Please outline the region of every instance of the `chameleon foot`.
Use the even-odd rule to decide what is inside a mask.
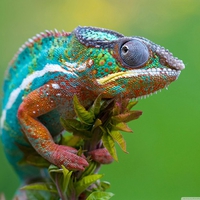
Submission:
[[[113,159],[109,152],[108,152],[106,148],[100,148],[102,149],[97,149],[89,152],[90,157],[91,155],[92,160],[93,160],[101,164],[109,164],[113,162]]]
[[[88,163],[82,155],[82,157],[77,155],[77,150],[71,147],[59,145],[56,145],[56,148],[53,154],[53,155],[49,161],[56,165],[56,166],[61,167],[61,165],[64,165],[67,169],[72,170],[79,170],[83,171],[89,164]]]

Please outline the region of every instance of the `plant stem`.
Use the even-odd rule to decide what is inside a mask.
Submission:
[[[62,200],[68,200],[67,196],[64,194],[63,193],[61,190],[61,188],[59,186],[59,181],[58,183],[59,179],[58,174],[56,174],[55,179],[55,184],[57,188],[59,195],[61,199]]]

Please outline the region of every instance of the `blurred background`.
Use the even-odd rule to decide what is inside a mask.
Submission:
[[[169,49],[176,56],[183,60],[186,65],[186,69],[181,74],[178,80],[169,86],[169,90],[164,90],[160,93],[145,100],[140,100],[135,109],[144,111],[141,118],[129,124],[134,131],[133,135],[125,132],[124,136],[127,142],[127,148],[130,154],[125,154],[118,148],[119,161],[102,168],[101,173],[105,174],[104,179],[111,183],[111,187],[110,191],[116,195],[111,199],[119,200],[123,199],[146,200],[179,200],[183,197],[200,197],[200,124],[199,120],[200,106],[200,0],[170,0],[166,1],[158,0],[122,0],[84,0],[80,1],[76,0],[72,1],[68,0],[20,0],[16,1],[6,0],[0,0],[0,83],[3,84],[4,72],[8,63],[21,45],[29,38],[46,29],[50,30],[55,28],[59,30],[72,31],[77,25],[103,27],[117,31],[128,36],[137,35],[145,37]],[[0,142],[0,193],[3,192],[9,200],[19,185],[18,179],[5,157]],[[0,97],[2,100],[3,96],[1,89]]]

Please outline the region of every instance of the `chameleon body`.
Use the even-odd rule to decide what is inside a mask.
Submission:
[[[27,147],[32,146],[39,154],[50,162],[60,167],[62,165],[71,170],[83,170],[88,164],[85,158],[77,155],[75,149],[54,143],[54,136],[61,134],[63,129],[60,123],[60,117],[67,118],[71,118],[75,117],[72,100],[75,93],[83,106],[90,106],[97,96],[101,93],[103,98],[112,98],[119,95],[123,98],[136,98],[146,96],[166,87],[172,82],[176,80],[184,66],[183,62],[174,56],[166,49],[142,37],[127,37],[116,32],[104,29],[91,27],[77,27],[72,33],[53,31],[48,31],[38,34],[23,45],[10,63],[4,83],[4,95],[1,120],[1,125],[2,139],[6,156],[23,182],[27,182],[33,178],[42,176],[43,172],[42,170],[27,164],[20,166],[18,163],[23,159],[23,153],[18,146],[23,146]]]

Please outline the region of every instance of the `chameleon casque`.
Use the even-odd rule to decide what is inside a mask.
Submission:
[[[80,156],[76,155],[76,150],[72,148],[56,144],[52,138],[62,132],[63,128],[60,123],[60,117],[69,118],[75,117],[75,113],[73,109],[72,100],[75,93],[83,106],[90,106],[97,96],[102,93],[103,98],[112,98],[119,94],[123,98],[134,98],[146,96],[166,87],[172,82],[176,80],[184,66],[183,62],[174,56],[166,49],[142,37],[128,37],[113,31],[100,28],[88,27],[79,27],[70,33],[66,32],[50,31],[38,34],[23,45],[10,63],[4,82],[4,94],[1,121],[1,134],[5,152],[7,158],[24,184],[33,178],[42,176],[42,170],[29,165],[21,166],[17,163],[23,158],[23,154],[17,145],[31,146],[43,157],[52,163],[58,166],[64,165],[67,168],[73,170],[83,170],[88,164],[85,158]]]

